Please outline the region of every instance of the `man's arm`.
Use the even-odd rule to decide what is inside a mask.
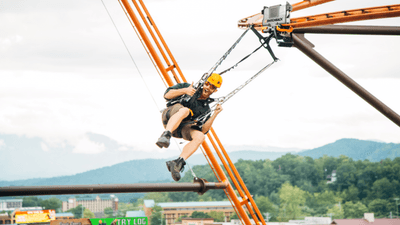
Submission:
[[[206,122],[202,127],[202,131],[204,134],[208,132],[212,125],[215,119],[219,113],[223,110],[222,106],[218,104],[213,114]]]
[[[182,95],[186,94],[192,96],[196,91],[193,87],[193,82],[189,87],[185,88],[175,89],[171,89],[164,94],[164,98],[168,100],[173,99]]]

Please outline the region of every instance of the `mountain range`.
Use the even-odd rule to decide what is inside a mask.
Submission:
[[[165,164],[166,159],[142,159],[140,160],[132,160],[91,170],[73,175],[48,178],[38,178],[9,181],[0,181],[0,186],[25,186],[48,185],[108,184],[113,183],[168,182],[172,181],[170,174],[167,170]],[[263,160],[267,159],[274,160],[288,153],[304,156],[309,156],[313,158],[318,158],[324,155],[336,157],[341,155],[345,155],[355,160],[367,160],[376,162],[388,158],[393,159],[400,156],[400,144],[352,139],[340,139],[340,140],[314,149],[297,152],[271,152],[253,151],[251,146],[242,146],[243,151],[230,152],[229,155],[232,161],[236,163],[239,159],[250,160]],[[203,154],[195,154],[187,161],[190,166],[207,164]]]

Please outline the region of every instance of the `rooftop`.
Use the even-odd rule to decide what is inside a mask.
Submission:
[[[146,217],[145,213],[143,212],[145,211],[127,211],[126,213],[126,217]]]
[[[345,225],[400,225],[400,219],[377,219],[375,218],[374,222],[369,222],[365,219],[336,219],[330,224]]]
[[[203,202],[172,202],[158,203],[156,204],[163,208],[174,207],[215,207],[219,206],[228,207],[232,207],[231,203],[228,201],[207,201]],[[154,200],[144,200],[144,203],[145,207],[150,208],[154,207],[155,203]]]
[[[75,216],[71,213],[56,213],[56,217],[73,217]]]

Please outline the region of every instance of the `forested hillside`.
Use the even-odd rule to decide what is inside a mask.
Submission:
[[[324,156],[317,159],[307,156],[300,156],[289,153],[273,161],[268,159],[255,161],[249,160],[239,160],[235,165],[250,192],[254,197],[257,205],[262,213],[269,213],[272,217],[269,221],[287,221],[291,219],[302,219],[306,216],[331,216],[335,218],[362,218],[365,212],[373,212],[376,218],[389,217],[390,212],[396,214],[396,205],[393,199],[400,196],[400,157],[373,162],[368,160],[356,161],[344,155],[338,157]],[[228,200],[223,190],[210,190],[204,194],[175,192],[165,193],[148,193],[144,199],[153,199],[157,202],[202,201],[215,201]],[[192,168],[196,175],[211,182],[218,182],[209,165],[197,165]],[[133,209],[143,204],[143,198],[138,199],[128,196],[128,200],[120,203],[121,215],[125,214],[123,210]],[[193,182],[193,177],[187,166],[184,176],[180,182]],[[332,182],[326,176],[333,176],[337,179]]]
[[[393,159],[387,159],[379,162],[361,161],[356,161],[346,156],[333,157],[325,156],[317,159],[287,154],[273,161],[267,160],[250,161],[246,160],[240,160],[235,164],[251,194],[255,196],[256,202],[262,212],[272,213],[275,220],[285,221],[306,216],[326,216],[332,212],[335,218],[362,218],[364,212],[374,212],[376,217],[388,217],[390,212],[396,213],[394,197],[400,197],[400,157]],[[222,190],[208,192],[202,196],[192,193],[168,193],[162,198],[177,201],[222,200],[227,198]],[[195,166],[193,169],[197,176],[204,178],[210,181],[217,181],[209,166]],[[328,184],[326,177],[331,174],[336,169],[336,181]],[[190,182],[193,178],[191,173],[187,172],[180,182]]]
[[[373,162],[375,162],[388,158],[393,159],[400,156],[400,144],[390,143],[386,143],[354,139],[340,139],[333,143],[328,144],[311,150],[306,150],[297,154],[304,156],[309,156],[315,159],[321,157],[325,155],[337,157],[341,155],[345,155],[355,160],[362,160],[367,159]]]

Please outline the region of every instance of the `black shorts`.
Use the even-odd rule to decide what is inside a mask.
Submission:
[[[191,133],[190,135],[192,129],[193,130],[194,129],[199,130],[194,127],[191,127],[195,124],[187,118],[182,121],[182,122],[178,127],[177,129],[172,132],[172,136],[178,138],[182,138],[185,140],[190,141],[192,140]],[[178,103],[177,103],[165,109],[162,114],[162,120],[164,127],[165,128],[170,118],[182,108],[184,108],[184,106]]]

